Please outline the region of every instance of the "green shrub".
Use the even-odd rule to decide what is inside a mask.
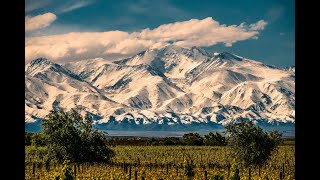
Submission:
[[[205,140],[204,138],[204,144],[208,146],[224,146],[228,143],[226,143],[226,138],[219,133],[214,133],[210,132],[209,134],[205,135],[204,136]]]
[[[25,132],[25,146],[27,146],[31,145],[32,141],[32,139],[33,133],[27,132]]]
[[[114,152],[108,147],[105,142],[105,135],[92,125],[92,119],[88,116],[82,117],[77,111],[73,110],[66,112],[60,110],[58,111],[51,111],[42,122],[43,131],[42,134],[44,135],[48,148],[48,159],[55,159],[61,162],[66,159],[70,160],[72,162],[110,162],[112,157],[114,156]]]
[[[228,138],[229,142],[228,141],[229,145],[234,152],[235,157],[237,158],[238,162],[242,162],[246,167],[255,166],[262,166],[266,161],[270,159],[273,150],[275,150],[282,140],[281,139],[282,134],[276,131],[270,132],[271,133],[265,132],[259,127],[254,125],[252,121],[245,121],[241,120],[241,122],[227,125],[226,128],[227,133],[231,136]]]
[[[31,144],[35,146],[46,146],[46,141],[44,136],[41,132],[39,133],[34,133],[32,136],[31,140]]]
[[[203,137],[202,137],[197,133],[187,133],[183,135],[183,140],[186,145],[195,146],[200,146],[204,144],[203,141]]]

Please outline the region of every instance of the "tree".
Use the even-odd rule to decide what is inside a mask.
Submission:
[[[48,148],[48,153],[47,160],[56,159],[61,162],[64,160],[69,160],[72,162],[110,162],[112,157],[114,156],[114,152],[110,149],[109,149],[105,143],[105,138],[104,134],[93,127],[91,118],[88,116],[82,117],[77,111],[72,109],[72,110],[68,112],[64,112],[63,110],[51,111],[42,122],[43,131],[42,134],[44,135]]]
[[[35,146],[46,146],[46,141],[44,136],[41,132],[39,133],[34,133],[32,136],[31,140],[31,144]]]
[[[27,132],[25,132],[25,144],[26,146],[31,145],[32,141],[32,139],[33,133]]]
[[[281,138],[282,134],[276,131],[270,132],[271,133],[265,132],[259,127],[254,125],[252,121],[244,121],[242,120],[238,123],[230,124],[226,126],[226,131],[230,135],[228,143],[233,150],[238,161],[242,163],[247,167],[254,166],[258,166],[260,170],[260,168],[266,161],[270,159],[272,153],[277,147],[281,143],[282,139]]]
[[[165,137],[164,139],[160,140],[161,145],[170,146],[170,145],[174,145],[178,144],[179,139],[175,137]]]
[[[199,146],[203,145],[203,138],[197,133],[188,133],[183,135],[184,142],[188,145],[192,145]]]
[[[209,134],[205,135],[204,136],[204,144],[208,146],[222,146],[226,145],[226,141],[225,137],[221,135],[222,134],[215,132],[217,133],[214,133],[210,132]]]

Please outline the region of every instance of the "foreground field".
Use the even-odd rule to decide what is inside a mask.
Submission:
[[[232,162],[231,155],[231,151],[226,147],[198,146],[200,147],[192,146],[119,146],[112,148],[116,153],[113,164],[101,164],[97,163],[89,164],[76,164],[72,165],[73,172],[76,174],[76,179],[188,179],[184,174],[184,159],[190,157],[193,162],[195,175],[193,179],[212,179],[213,174],[220,174],[224,176],[224,179],[228,179],[230,164]],[[283,179],[294,179],[295,169],[295,151],[294,146],[280,146],[276,152],[272,156],[271,160],[264,166],[260,170],[260,177],[258,168],[252,168],[250,172],[252,179],[280,179],[280,173]],[[34,154],[35,150],[33,146],[26,147],[25,172],[26,179],[52,179],[56,173],[61,170],[62,165],[53,163],[47,165],[43,161],[43,154]],[[249,179],[249,170],[239,166],[241,179]]]

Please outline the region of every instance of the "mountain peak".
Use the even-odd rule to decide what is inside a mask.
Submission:
[[[30,65],[33,65],[31,66],[36,65],[44,64],[49,65],[53,65],[54,63],[45,58],[40,58],[42,57],[35,59],[30,62]]]
[[[219,58],[226,60],[231,60],[242,61],[243,59],[242,57],[232,54],[228,52],[223,52],[221,53],[215,53],[213,54],[217,57],[221,57]]]
[[[205,56],[211,57],[209,56],[211,56],[208,52],[201,48],[196,46],[192,46],[190,49],[190,51],[194,54],[198,54],[199,53]]]
[[[25,66],[25,71],[27,74],[31,74],[32,72],[36,73],[35,72],[50,68],[51,67],[55,65],[56,64],[50,61],[45,58],[38,58],[33,60],[30,63]]]
[[[50,71],[54,73],[60,72],[80,81],[82,81],[82,79],[77,75],[68,69],[58,64],[54,63],[50,61],[45,58],[39,58],[32,60],[29,64],[25,66],[25,72],[27,75],[36,76],[40,73],[41,74],[46,71]]]

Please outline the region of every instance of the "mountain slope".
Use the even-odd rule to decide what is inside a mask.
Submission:
[[[138,54],[130,58],[123,60],[114,62],[117,64],[122,65],[130,65],[147,64],[156,69],[160,72],[164,74],[169,78],[183,78],[185,73],[192,68],[200,64],[203,60],[207,59],[209,54],[203,50],[196,47],[193,47],[189,49],[184,48],[174,45],[168,45],[163,48],[159,49],[149,49]]]
[[[220,128],[229,123],[237,121],[241,118],[254,120],[258,123],[270,126],[276,126],[280,123],[295,123],[295,75],[294,68],[282,69],[226,52],[211,54],[197,47],[185,48],[173,45],[169,45],[159,49],[149,49],[129,58],[118,61],[111,62],[100,58],[68,63],[59,65],[42,58],[35,59],[26,65],[26,85],[25,90],[26,122],[33,122],[44,117],[51,110],[57,108],[68,110],[75,108],[93,116],[96,124],[101,128],[108,129],[137,129],[158,130],[205,129]]]
[[[69,70],[57,64],[51,62],[46,59],[40,58],[30,62],[30,64],[26,65],[25,86],[26,108],[26,121],[33,121],[38,118],[43,118],[51,110],[58,108],[62,108],[68,110],[75,108],[82,109],[88,112],[99,114],[99,108],[104,109],[105,113],[111,113],[116,109],[126,107],[126,106],[118,103],[108,98],[101,93],[99,89],[86,82],[77,75]]]

